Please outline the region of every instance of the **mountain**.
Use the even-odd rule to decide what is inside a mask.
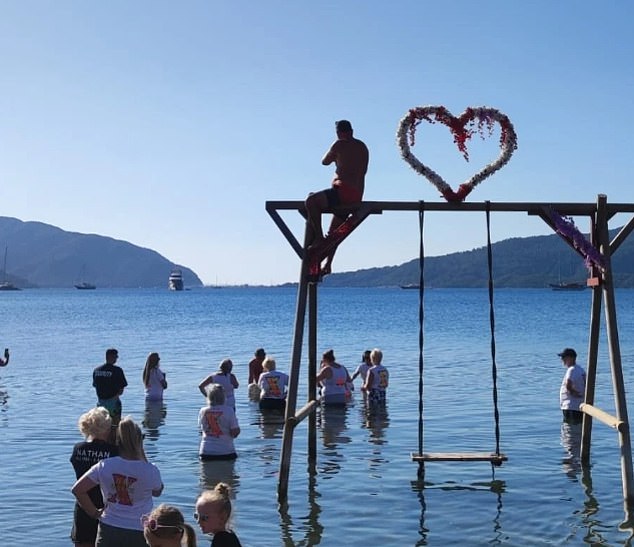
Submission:
[[[588,276],[583,259],[557,235],[505,239],[492,245],[494,286],[500,288],[540,288],[559,281],[584,281]],[[425,258],[424,285],[436,288],[471,288],[488,286],[487,247],[482,247],[473,250]],[[397,266],[380,267],[329,275],[323,281],[323,286],[340,287],[362,287],[395,286],[419,283],[419,259],[417,258]],[[630,236],[618,249],[612,258],[613,279],[616,287],[634,288],[634,237]],[[617,233],[617,229],[610,232],[612,238]]]
[[[20,287],[71,287],[81,279],[101,287],[166,287],[171,268],[181,268],[186,287],[202,286],[202,281],[191,269],[175,264],[155,251],[137,246],[128,242],[94,234],[84,234],[65,231],[57,227],[38,222],[25,222],[11,217],[0,217],[0,250],[8,248],[7,279]]]

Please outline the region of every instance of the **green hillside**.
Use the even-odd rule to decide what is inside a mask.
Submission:
[[[494,283],[496,287],[538,288],[545,287],[550,283],[577,281],[586,281],[587,271],[583,259],[557,235],[551,235],[508,239],[492,244]],[[425,258],[425,286],[440,288],[466,288],[487,287],[488,277],[486,247],[481,247],[473,250]],[[415,258],[398,266],[380,267],[349,272],[332,274],[324,279],[323,286],[375,287],[414,284],[419,283],[419,259]],[[617,287],[634,287],[634,237],[630,237],[621,246],[612,258],[614,280]]]

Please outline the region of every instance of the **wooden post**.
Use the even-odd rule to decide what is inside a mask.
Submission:
[[[585,397],[585,403],[593,405],[594,401],[600,331],[602,299],[602,289],[601,285],[592,285],[592,297],[590,326],[587,361],[587,375]],[[592,416],[584,414],[582,429],[580,457],[582,465],[589,465],[592,433]],[[598,240],[597,226],[598,220],[596,214],[591,220],[591,243],[599,249]],[[591,275],[594,279],[600,277],[600,273],[597,266],[593,266]],[[607,219],[603,218],[601,222],[607,222]]]
[[[308,260],[304,258],[301,264],[301,269],[297,300],[290,374],[287,396],[280,463],[278,490],[278,504],[285,504],[288,497],[288,484],[292,451],[293,436],[295,425],[294,417],[296,410],[298,388],[306,309],[308,284],[307,280]]]
[[[607,200],[606,195],[599,195],[597,205],[597,220],[599,236],[600,249],[605,258],[605,267],[603,273],[603,293],[605,301],[605,309],[606,325],[616,411],[616,415],[619,421],[624,422],[626,426],[619,428],[618,433],[619,437],[622,483],[624,499],[628,503],[634,503],[634,479],[632,465],[632,456],[628,417],[618,332],[614,290],[611,266],[609,233],[608,229]]]
[[[308,356],[309,360],[308,367],[308,402],[316,400],[317,350],[317,283],[309,283],[309,312],[308,335]],[[317,453],[316,430],[317,425],[316,418],[316,414],[314,411],[309,414],[308,423],[308,457],[309,463],[315,463],[317,458]]]

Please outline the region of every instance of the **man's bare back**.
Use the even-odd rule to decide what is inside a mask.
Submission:
[[[364,190],[365,175],[368,167],[369,155],[366,145],[361,140],[351,137],[338,139],[331,147],[322,160],[322,165],[329,165],[334,162],[336,166],[335,176],[333,180],[333,186],[338,186],[343,185],[355,190],[358,195],[357,201],[361,200]]]
[[[328,209],[332,210],[341,205],[355,204],[362,201],[369,158],[368,148],[362,141],[353,137],[353,130],[349,121],[341,120],[335,123],[337,139],[326,153],[322,160],[322,165],[330,165],[335,162],[336,169],[331,188],[310,194],[306,199],[307,223],[306,242],[308,247],[318,245],[324,238],[321,223],[321,214]],[[334,232],[345,220],[349,213],[345,212],[343,217],[334,213],[330,226],[330,233]],[[334,248],[327,257],[325,263],[321,269],[322,276],[330,273],[335,250]]]

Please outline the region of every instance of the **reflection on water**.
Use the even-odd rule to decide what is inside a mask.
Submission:
[[[503,545],[509,537],[503,532],[501,519],[503,504],[503,495],[506,491],[506,481],[495,479],[495,466],[491,465],[491,480],[483,482],[475,482],[468,484],[460,484],[449,481],[444,483],[436,484],[422,480],[411,481],[411,485],[412,491],[416,492],[421,507],[420,526],[419,533],[421,538],[416,544],[416,546],[428,545],[427,539],[430,530],[425,524],[425,514],[427,507],[424,494],[426,489],[428,490],[437,489],[449,492],[461,491],[480,492],[490,492],[496,495],[496,509],[495,514],[492,519],[492,537],[487,541],[487,545]],[[483,503],[478,507],[487,507],[487,504]]]
[[[4,386],[0,384],[0,426],[6,426],[8,423],[8,406],[9,396],[8,392]]]
[[[578,474],[581,470],[580,454],[581,448],[581,442],[582,424],[570,424],[562,421],[561,430],[561,444],[565,451],[565,455],[562,461],[564,471],[571,479],[576,480]]]
[[[341,444],[346,444],[351,442],[351,437],[343,433],[347,431],[347,423],[348,405],[322,405],[318,409],[317,420],[318,428],[321,428],[323,446],[324,444],[322,467],[319,471],[327,475],[333,475],[339,472],[341,468],[341,463],[344,457],[339,449]]]
[[[239,478],[235,471],[235,460],[210,460],[208,461],[200,461],[200,486],[201,490],[212,490],[219,482],[223,482],[227,484],[231,487],[233,497],[237,496],[239,485]]]
[[[274,410],[259,411],[256,405],[254,411],[257,415],[255,423],[258,425],[261,431],[261,438],[266,441],[259,445],[258,454],[265,467],[263,472],[267,476],[277,476],[279,468],[280,445],[279,441],[282,437],[284,422],[284,416],[280,411]]]
[[[369,442],[376,445],[381,445],[387,442],[385,438],[385,431],[389,425],[389,417],[387,407],[374,406],[365,404],[362,410],[363,414],[365,427],[370,431]]]
[[[159,436],[159,427],[165,424],[165,419],[167,411],[167,408],[165,404],[162,400],[146,400],[145,405],[144,418],[142,423],[146,437],[151,440],[158,440]]]
[[[279,507],[283,545],[286,547],[292,547],[301,546],[310,547],[321,544],[324,527],[319,521],[319,516],[322,510],[316,500],[321,496],[316,490],[316,486],[317,472],[314,464],[309,464],[308,469],[309,476],[308,483],[308,503],[309,511],[307,516],[300,519],[302,523],[299,527],[304,533],[304,537],[300,540],[293,539],[293,531],[296,527],[289,513],[287,503]]]

